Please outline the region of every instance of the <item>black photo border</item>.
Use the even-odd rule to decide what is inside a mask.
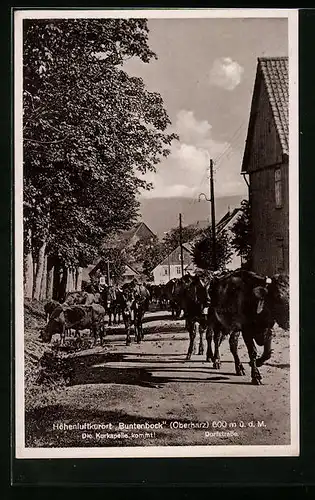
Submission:
[[[0,228],[2,240],[0,251],[3,271],[0,282],[0,293],[2,309],[2,324],[6,326],[1,336],[1,387],[5,385],[6,410],[1,412],[1,428],[4,439],[2,450],[7,449],[8,455],[3,457],[7,484],[21,488],[28,486],[100,486],[104,487],[175,486],[181,487],[212,486],[302,486],[315,484],[315,341],[314,324],[315,296],[314,292],[315,278],[315,242],[314,219],[315,169],[314,164],[315,122],[315,9],[300,9],[299,14],[299,70],[300,188],[299,206],[300,214],[300,428],[300,457],[244,458],[222,458],[76,459],[14,459],[14,438],[14,281],[13,267],[14,237],[13,163],[14,159],[13,136],[13,66],[12,49],[13,9],[24,8],[20,3],[16,7],[12,5],[7,6],[1,17],[2,28],[0,32],[1,39],[3,74],[11,77],[0,79],[1,93],[3,99],[1,124],[2,128],[1,140],[5,149],[0,170],[1,206]],[[93,3],[93,7],[81,6],[69,1],[66,6],[49,4],[44,8],[132,8],[127,2],[120,2],[119,7],[113,4],[106,6]],[[206,5],[195,2],[193,6],[167,4],[167,8],[185,7],[224,8],[268,7],[265,5],[233,5],[229,4]],[[166,7],[160,4],[141,5],[139,1],[133,8]],[[43,2],[33,1],[28,8],[43,8]]]

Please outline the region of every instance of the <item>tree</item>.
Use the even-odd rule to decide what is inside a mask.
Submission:
[[[248,200],[243,200],[241,203],[241,212],[238,218],[232,227],[231,230],[233,234],[231,241],[231,245],[235,250],[237,254],[241,257],[243,264],[249,264],[251,253],[252,244],[251,241],[251,225],[250,221],[251,215],[250,205]]]
[[[206,228],[202,233],[194,246],[193,257],[195,265],[200,268],[206,270],[215,270],[213,266],[212,241],[212,233],[210,228]],[[224,231],[222,231],[216,235],[216,250],[217,270],[223,270],[230,261],[233,252],[232,251],[228,234]]]
[[[179,227],[175,227],[170,230],[165,236],[162,241],[163,247],[163,252],[166,257],[171,252],[180,245],[180,231]],[[199,226],[195,224],[192,224],[187,226],[182,227],[182,242],[185,243],[192,240],[198,236],[202,231]]]
[[[152,280],[152,271],[165,256],[165,249],[163,245],[155,235],[150,241],[143,241],[139,240],[130,251],[135,262],[141,263],[142,269],[143,274],[147,279]]]
[[[147,91],[141,78],[131,77],[123,70],[124,61],[134,56],[146,63],[157,56],[148,47],[148,31],[146,19],[63,19],[59,20],[24,20],[23,72],[24,76],[23,100],[24,211],[25,289],[30,293],[30,280],[36,270],[32,294],[38,299],[46,257],[51,257],[62,266],[84,266],[96,256],[100,240],[111,232],[128,229],[136,219],[138,207],[137,196],[139,189],[150,189],[151,185],[144,181],[140,174],[155,170],[160,160],[168,155],[171,142],[177,136],[165,132],[170,123],[160,94]]]
[[[101,251],[101,255],[103,263],[103,266],[101,270],[103,275],[107,276],[107,266],[106,262],[109,261],[109,265],[110,277],[111,281],[117,284],[121,281],[125,268],[127,262],[123,253],[120,249],[114,248],[106,248]]]

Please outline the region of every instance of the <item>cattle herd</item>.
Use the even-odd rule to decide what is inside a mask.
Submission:
[[[88,290],[68,293],[63,303],[51,301],[45,305],[47,323],[40,335],[43,342],[50,342],[54,333],[59,333],[63,344],[67,332],[74,330],[78,337],[81,330],[90,329],[96,343],[99,336],[101,346],[107,326],[120,322],[121,316],[124,324],[127,346],[131,344],[131,331],[133,327],[135,341],[140,344],[143,339],[143,318],[151,303],[161,309],[170,309],[173,318],[180,318],[181,314],[185,321],[185,327],[189,334],[189,345],[186,359],[189,360],[194,351],[195,341],[199,337],[198,355],[204,354],[204,340],[207,340],[206,360],[212,362],[215,369],[220,369],[220,346],[224,338],[229,337],[230,349],[234,359],[236,375],[242,375],[246,372],[238,356],[238,340],[241,333],[249,355],[252,383],[257,385],[261,383],[261,376],[258,369],[271,355],[272,330],[275,323],[285,330],[289,329],[289,281],[287,276],[279,274],[271,277],[260,276],[250,271],[240,270],[216,274],[208,279],[188,274],[178,279],[171,280],[165,285],[141,284],[135,280],[120,287],[114,285],[101,287],[97,290],[91,286]],[[262,355],[258,358],[256,345],[263,347]]]

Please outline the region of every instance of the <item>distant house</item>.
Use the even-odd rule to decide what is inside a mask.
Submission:
[[[178,246],[161,262],[153,269],[154,284],[164,284],[172,279],[181,277],[181,257],[180,246]],[[241,209],[237,208],[230,212],[229,210],[216,225],[216,235],[223,231],[226,231],[228,236],[231,235],[231,228],[239,215]],[[183,250],[183,255],[184,273],[194,274],[197,269],[193,261],[193,255],[194,241],[182,244]],[[239,268],[241,265],[241,261],[240,257],[233,253],[231,262],[226,267],[231,270]],[[209,223],[205,224],[201,226],[208,227]]]
[[[289,190],[288,178],[289,172],[289,134],[288,111],[288,57],[269,57],[267,58],[258,58],[258,62],[251,107],[247,137],[241,172],[249,185],[249,198],[251,206],[252,240],[252,268],[255,272],[266,275],[289,271],[289,204],[288,200]]]
[[[103,246],[104,248],[109,247],[114,247],[123,250],[127,251],[127,249],[135,245],[138,241],[147,242],[149,243],[151,241],[155,238],[155,234],[151,230],[144,222],[139,222],[133,226],[130,230],[117,233],[114,237],[109,240],[104,241]]]
[[[126,267],[121,279],[122,283],[129,282],[136,277],[138,278],[142,276],[138,268],[140,268],[140,263],[128,262],[128,250],[132,247],[139,241],[146,243],[150,243],[155,236],[148,226],[143,222],[138,222],[132,229],[118,233],[112,238],[103,242],[103,249],[110,248],[115,248],[120,250],[124,255],[127,261]],[[104,276],[107,283],[108,281],[106,262],[99,256],[92,264],[83,269],[82,274],[82,280],[83,284],[87,284],[94,278],[99,278],[100,276]]]
[[[141,276],[140,273],[129,265],[127,264],[125,268],[125,270],[122,276],[121,284],[122,282],[122,284],[131,282],[133,279],[142,277]]]
[[[171,252],[165,259],[156,266],[152,272],[154,279],[154,284],[164,284],[173,278],[177,278],[181,277],[181,253],[180,246],[179,246]],[[188,243],[182,245],[183,249],[183,256],[184,272],[188,272],[187,271],[188,266],[192,264],[193,259],[191,245]]]
[[[237,220],[240,215],[240,208],[235,208],[232,212],[228,211],[216,225],[216,234],[219,235],[224,230],[229,238],[233,236],[233,234],[231,230],[233,226]],[[241,257],[237,255],[234,250],[230,260],[225,267],[229,270],[237,269],[241,267],[242,263]]]

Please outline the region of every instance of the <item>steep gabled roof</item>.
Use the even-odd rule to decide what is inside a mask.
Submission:
[[[268,98],[271,108],[275,126],[277,131],[283,154],[289,155],[289,87],[288,64],[288,57],[262,57],[258,59],[253,95],[251,106],[249,125],[242,167],[242,172],[246,172],[248,160],[250,153],[251,144],[253,136],[256,112],[258,104],[260,90],[260,86],[263,81],[267,91]]]
[[[109,248],[114,246],[114,247],[122,250],[127,247],[132,238],[137,234],[141,227],[145,226],[148,232],[154,237],[155,235],[147,225],[143,222],[139,222],[133,226],[130,230],[128,230],[118,233],[110,238],[109,240],[105,240],[102,244],[103,249]]]
[[[135,274],[140,276],[140,273],[134,268],[129,264],[126,264],[125,266],[125,270],[123,274],[124,275],[126,275],[128,268]]]
[[[234,208],[232,212],[228,211],[221,219],[216,225],[216,232],[217,234],[221,233],[234,218],[240,211],[240,208]]]

